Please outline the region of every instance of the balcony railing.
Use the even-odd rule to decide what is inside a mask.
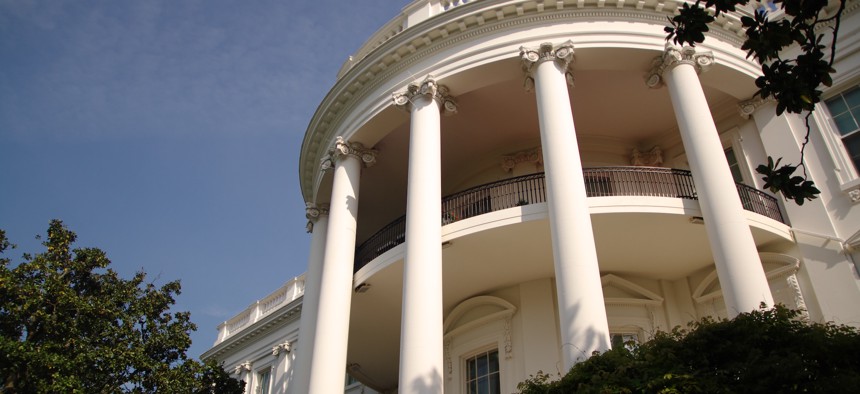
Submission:
[[[624,196],[648,196],[677,198],[697,200],[697,194],[690,171],[685,170],[650,167],[602,167],[583,170],[587,197]],[[442,205],[441,221],[443,225],[491,212],[524,205],[546,202],[545,174],[541,173],[512,178],[475,187],[443,198]],[[356,271],[380,255],[405,241],[405,216],[402,216],[380,230],[359,246],[356,250],[354,266]],[[744,209],[784,223],[783,217],[775,198],[751,187],[738,183],[736,186]]]
[[[304,293],[305,276],[303,275],[292,279],[278,289],[261,300],[257,301],[240,313],[228,320],[218,326],[219,335],[216,340],[215,345],[219,344],[236,333],[244,329],[280,308],[301,297]]]

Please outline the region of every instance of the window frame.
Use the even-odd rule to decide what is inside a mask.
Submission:
[[[465,393],[470,393],[469,388],[470,381],[469,378],[469,365],[470,361],[476,359],[481,356],[496,353],[496,357],[498,370],[494,372],[490,372],[485,376],[489,376],[495,373],[497,378],[499,393],[501,393],[503,382],[501,377],[503,368],[502,365],[503,361],[497,343],[479,348],[471,352],[463,354],[461,358],[461,372],[462,392]],[[482,376],[476,376],[476,380],[480,378]]]
[[[823,95],[822,101],[816,104],[816,109],[812,115],[812,120],[823,140],[826,150],[834,165],[834,172],[843,192],[847,193],[852,190],[860,188],[860,169],[855,168],[847,149],[842,142],[842,136],[836,126],[826,102],[854,88],[860,88],[860,80],[853,79],[849,82],[836,85]]]
[[[845,144],[844,140],[849,137],[854,138],[860,138],[860,117],[854,117],[849,107],[846,112],[851,115],[858,127],[847,134],[843,134],[836,123],[834,114],[832,112],[830,107],[827,102],[841,97],[844,101],[844,95],[849,92],[855,91],[860,92],[860,82],[848,87],[840,90],[822,99],[822,105],[819,106],[824,108],[827,115],[828,125],[830,126],[832,134],[841,149],[839,152],[843,154],[845,163],[844,164],[849,170],[853,170],[855,179],[857,177],[857,173],[860,169],[854,163],[851,158],[851,154]]]
[[[747,153],[744,148],[741,138],[739,127],[733,127],[724,131],[719,134],[724,156],[727,150],[731,149],[737,163],[737,166],[741,179],[740,183],[753,187],[757,187],[755,180],[757,177],[750,163]],[[727,165],[731,166],[726,157]]]
[[[268,364],[262,368],[256,369],[254,376],[254,386],[252,392],[256,394],[272,394],[272,389],[274,370],[274,365]],[[268,384],[267,391],[264,393],[263,390],[263,376],[268,373]]]
[[[628,346],[624,340],[624,336],[635,336],[635,341],[634,339],[635,345],[643,344],[643,333],[641,328],[637,327],[633,328],[627,327],[623,328],[613,329],[611,327],[609,333],[610,337],[610,342],[614,347],[615,343],[614,336],[622,336],[622,344],[630,350],[632,350],[632,347]]]

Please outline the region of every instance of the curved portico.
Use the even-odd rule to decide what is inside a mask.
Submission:
[[[847,144],[858,135],[843,109],[857,107],[860,54],[849,51],[836,58],[834,80],[811,119],[791,114],[776,115],[773,103],[753,98],[759,66],[747,59],[742,47],[744,9],[717,17],[705,42],[694,49],[666,45],[664,25],[684,2],[601,0],[415,0],[373,36],[341,67],[337,81],[313,115],[302,145],[299,174],[311,239],[307,271],[220,325],[216,344],[201,357],[221,362],[253,392],[502,393],[516,391],[517,384],[540,372],[559,375],[590,351],[653,338],[655,334],[705,317],[724,318],[773,302],[802,310],[804,320],[856,324],[860,285],[857,278],[858,183]],[[820,197],[797,206],[765,191],[756,167],[770,156],[792,162],[805,151],[804,172],[821,190]],[[860,25],[860,7],[850,0],[842,19],[845,29]],[[840,34],[840,48],[850,48],[857,39]]]
[[[685,292],[679,278],[694,277],[713,263],[722,278],[740,275],[760,278],[739,288],[722,286],[728,311],[742,311],[759,302],[773,303],[758,255],[758,248],[786,241],[783,225],[765,218],[758,228],[747,211],[727,165],[701,168],[700,163],[722,158],[719,132],[731,129],[738,101],[751,95],[753,67],[731,42],[717,40],[711,47],[720,84],[668,67],[660,74],[670,89],[649,89],[644,80],[655,58],[664,56],[662,22],[652,17],[665,11],[639,14],[616,10],[618,19],[597,18],[583,11],[514,9],[503,9],[495,21],[480,23],[452,11],[450,20],[429,20],[421,27],[430,38],[422,39],[421,31],[387,42],[347,69],[314,118],[302,151],[303,192],[310,203],[331,203],[328,232],[339,241],[326,240],[325,265],[337,254],[338,270],[344,270],[343,246],[358,245],[405,213],[404,235],[348,283],[339,275],[336,284],[323,284],[319,315],[342,314],[336,324],[317,322],[327,327],[323,336],[337,338],[345,352],[313,348],[313,368],[349,363],[351,373],[372,387],[410,392],[441,392],[454,370],[442,320],[461,300],[518,286],[523,298],[553,302],[561,371],[595,351],[609,349],[612,326],[603,294],[609,272],[639,276],[672,294]],[[588,196],[583,167],[644,165],[691,168],[699,194],[668,196]],[[451,225],[446,222],[441,196],[520,175],[546,173],[546,200],[483,214]],[[355,233],[348,236],[335,223],[338,179],[319,173],[319,160],[339,136],[380,151],[375,167],[359,173],[363,197],[353,213]],[[664,270],[660,249],[649,249],[637,255],[620,253],[608,244],[635,235],[620,223],[634,221],[639,232],[654,244],[670,245],[673,233],[713,254],[691,253],[689,262],[676,262],[677,271]],[[438,85],[445,85],[457,99],[458,116],[440,118],[445,101],[435,94]],[[391,93],[407,92],[408,113],[391,104]],[[719,236],[725,215],[730,216],[732,239],[745,246],[736,253],[738,243]],[[683,120],[706,116],[709,127],[692,130]],[[544,15],[559,21],[538,29],[527,21]],[[687,142],[687,135],[711,132],[713,138],[699,144]],[[451,237],[452,231],[467,221],[481,229]],[[691,106],[674,100],[690,91],[701,99]],[[469,40],[469,32],[486,23],[486,38]],[[324,314],[322,308],[334,304],[352,305],[352,312],[341,310]],[[523,91],[522,58],[534,93]],[[399,363],[392,361],[390,351],[395,340]],[[630,25],[622,35],[613,26],[619,22]],[[663,234],[648,230],[643,223],[659,226]],[[477,211],[489,201],[470,202]],[[690,221],[690,217],[703,220],[707,229]],[[696,149],[702,144],[710,146],[707,155]],[[641,305],[664,302],[653,297]],[[727,196],[736,203],[720,206]],[[705,186],[716,176],[716,186]],[[396,329],[390,322],[399,317]]]

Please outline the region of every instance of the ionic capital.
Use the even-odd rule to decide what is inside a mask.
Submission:
[[[366,148],[361,143],[355,142],[348,142],[341,136],[336,137],[335,146],[329,151],[327,156],[322,159],[321,164],[322,171],[326,171],[334,167],[334,164],[338,161],[350,156],[357,158],[363,163],[365,167],[372,167],[376,162],[376,158],[377,150]]]
[[[307,233],[312,233],[314,225],[320,217],[328,214],[329,206],[328,204],[320,204],[318,205],[310,202],[306,202],[306,217],[308,220],[306,227]]]
[[[328,204],[320,204],[318,205],[314,203],[308,202],[306,204],[306,217],[308,220],[317,221],[320,216],[327,215],[329,206]]]
[[[435,101],[444,115],[452,115],[457,113],[458,108],[455,99],[450,95],[447,87],[438,83],[432,75],[428,75],[423,81],[413,83],[408,86],[406,91],[394,93],[392,97],[395,106],[407,111],[411,111],[411,104],[414,98],[420,96],[425,96]]]
[[[686,64],[693,66],[697,73],[700,73],[707,70],[714,61],[714,57],[711,51],[698,53],[695,48],[690,46],[678,47],[667,43],[664,53],[660,56],[656,57],[652,63],[652,67],[646,78],[646,85],[651,88],[658,88],[662,86],[663,82],[663,76],[665,72],[679,65]]]
[[[272,348],[272,356],[276,357],[283,352],[284,353],[289,353],[291,349],[291,345],[289,341],[285,342],[277,345]]]
[[[234,374],[239,375],[243,374],[243,373],[251,371],[251,363],[248,361],[245,362],[240,364],[236,366],[234,370]]]
[[[775,100],[771,97],[764,99],[759,96],[757,96],[750,99],[742,101],[738,103],[738,108],[740,116],[745,119],[749,119],[755,112],[758,108],[765,104],[769,102],[774,102]]]
[[[537,65],[545,61],[553,61],[563,70],[565,70],[565,77],[569,85],[573,86],[574,79],[570,66],[574,59],[574,49],[573,42],[569,40],[555,47],[552,43],[543,43],[537,48],[532,48],[520,47],[520,54],[523,70],[526,74],[525,87],[527,91],[533,90],[534,86],[533,72]]]

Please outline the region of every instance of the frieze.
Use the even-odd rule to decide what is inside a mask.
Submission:
[[[501,163],[502,169],[506,172],[512,172],[517,165],[521,163],[533,163],[538,168],[543,165],[542,149],[539,147],[534,148],[518,152],[508,155],[502,156]]]
[[[631,156],[631,165],[636,166],[644,166],[655,167],[663,165],[663,152],[659,146],[654,146],[651,150],[643,152],[636,148],[633,149]]]

